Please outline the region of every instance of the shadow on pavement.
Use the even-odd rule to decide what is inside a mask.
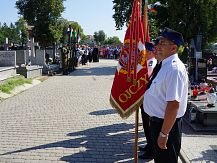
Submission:
[[[106,110],[101,110],[88,113],[91,115],[105,115],[112,114],[116,114],[115,109],[108,109]]]
[[[103,126],[89,129],[82,131],[70,133],[66,135],[70,137],[72,136],[76,138],[42,145],[23,149],[12,151],[0,155],[6,155],[35,150],[54,148],[60,147],[65,148],[69,148],[73,149],[74,153],[70,155],[64,156],[59,160],[70,162],[113,162],[122,160],[126,160],[123,162],[133,162],[132,158],[134,157],[134,124],[121,123],[119,124],[115,124],[107,126]]]
[[[84,67],[77,69],[79,70],[76,70],[69,74],[69,76],[93,76],[91,75],[99,76],[110,75],[114,75],[116,70],[116,66],[113,66],[109,67],[86,67],[82,68]]]
[[[210,162],[208,163],[213,162],[214,163],[216,160],[217,159],[212,157],[217,155],[217,152],[211,149],[210,150],[206,150],[201,152],[201,155],[203,156],[190,160],[192,162]]]

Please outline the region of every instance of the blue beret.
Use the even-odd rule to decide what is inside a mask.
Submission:
[[[165,28],[162,33],[161,36],[168,39],[169,40],[175,43],[175,44],[179,46],[184,44],[184,42],[182,34],[174,30],[167,28]]]
[[[149,51],[154,51],[155,49],[154,48],[154,44],[149,42],[145,42],[145,48]]]

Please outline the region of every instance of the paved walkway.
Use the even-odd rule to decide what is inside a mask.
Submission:
[[[80,163],[93,163],[97,162],[102,163],[106,162],[110,163],[117,162],[134,162],[133,158],[134,154],[134,126],[135,118],[133,115],[125,120],[121,119],[110,106],[109,101],[110,91],[117,62],[113,60],[100,60],[100,63],[92,63],[86,66],[80,67],[69,76],[54,76],[40,84],[0,103],[0,162],[34,162],[46,163],[48,162],[57,163],[61,162]],[[183,149],[188,159],[193,162],[212,161],[217,162],[217,157],[214,151],[216,148],[217,136],[192,133],[190,128],[186,126],[183,141]],[[139,132],[139,144],[144,142],[142,127],[140,123]],[[144,162],[142,159],[138,162]]]
[[[185,123],[184,122],[183,129],[182,149],[184,158],[190,162],[195,162],[202,163],[200,162],[207,163],[217,163],[217,132],[194,132],[190,126]]]

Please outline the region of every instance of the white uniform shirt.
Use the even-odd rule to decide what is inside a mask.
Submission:
[[[169,101],[173,101],[175,100],[179,102],[179,107],[177,115],[177,118],[182,117],[184,114],[186,110],[187,105],[188,89],[188,77],[186,69],[184,65],[179,58],[177,54],[175,54],[167,58],[162,61],[162,66],[155,79],[153,80],[151,85],[149,89],[145,92],[143,104],[144,110],[148,115],[152,117],[153,116],[160,118],[164,118],[164,116],[168,100]]]
[[[152,75],[153,70],[157,63],[157,62],[156,58],[152,57],[154,58],[149,58],[151,59],[147,60],[148,72],[148,77],[150,77],[151,73]]]

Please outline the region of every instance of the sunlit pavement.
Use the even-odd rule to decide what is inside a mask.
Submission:
[[[109,99],[111,87],[117,63],[117,60],[101,60],[97,63],[88,63],[87,65],[78,67],[76,71],[67,76],[58,75],[52,77],[40,84],[0,103],[0,162],[55,162],[73,162],[77,163],[90,162],[98,162],[102,163],[107,162],[134,162],[134,134],[135,114],[131,115],[128,119],[123,120],[111,107],[109,103]],[[189,126],[184,123],[184,129],[182,145],[182,152],[186,161],[197,162],[217,162],[217,156],[216,152],[217,148],[217,136],[215,133],[211,134],[207,133],[195,133]],[[143,136],[143,131],[140,117],[139,138],[139,144],[145,143],[145,139]],[[144,162],[144,160],[139,160],[139,162]]]

